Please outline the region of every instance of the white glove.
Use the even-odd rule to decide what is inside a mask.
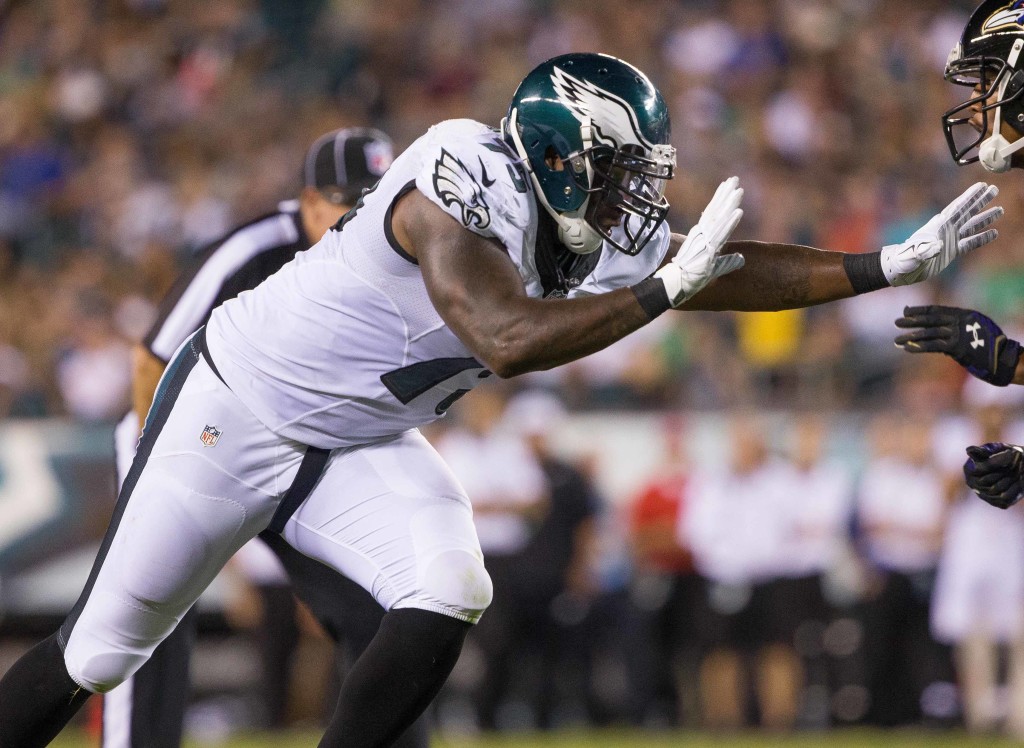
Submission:
[[[930,220],[904,243],[885,246],[881,252],[881,264],[884,275],[892,286],[908,285],[932,278],[944,269],[955,259],[996,239],[999,233],[994,229],[984,230],[1003,215],[1002,207],[995,207],[981,212],[998,194],[998,187],[979,182],[971,187]]]
[[[691,230],[672,260],[653,274],[664,283],[671,305],[675,308],[691,298],[715,278],[738,269],[744,265],[743,255],[736,253],[720,255],[720,250],[742,217],[743,211],[739,207],[744,192],[737,177],[732,177],[721,184],[695,226]]]

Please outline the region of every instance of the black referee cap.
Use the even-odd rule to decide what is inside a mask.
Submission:
[[[380,130],[372,128],[351,127],[336,130],[319,137],[310,148],[305,159],[303,179],[304,185],[317,188],[334,203],[353,205],[364,190],[374,185],[390,165],[393,159],[393,145],[391,139]]]

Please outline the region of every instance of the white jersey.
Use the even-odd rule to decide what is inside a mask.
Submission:
[[[399,156],[378,184],[336,228],[257,288],[223,304],[212,314],[206,334],[210,353],[224,381],[266,426],[281,436],[327,449],[376,441],[438,419],[454,401],[490,374],[446,325],[430,301],[417,263],[400,248],[391,231],[391,212],[399,197],[416,188],[468,230],[501,242],[518,269],[528,294],[533,297],[595,294],[635,284],[655,271],[667,251],[670,231],[665,224],[637,257],[629,257],[606,244],[599,252],[562,267],[542,250],[548,238],[530,182],[520,163],[494,130],[472,120],[452,120],[434,126]]]

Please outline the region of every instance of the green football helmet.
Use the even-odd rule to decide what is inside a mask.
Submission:
[[[554,57],[532,70],[518,87],[501,127],[503,139],[520,155],[533,183],[537,199],[558,224],[560,242],[578,254],[590,254],[607,241],[626,254],[637,255],[665,220],[669,205],[664,195],[666,181],[672,178],[676,161],[675,148],[670,145],[670,118],[664,98],[643,73],[628,63],[604,54],[576,53]]]

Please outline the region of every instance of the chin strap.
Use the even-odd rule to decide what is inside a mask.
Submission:
[[[979,160],[986,170],[996,173],[1003,173],[1010,169],[1012,155],[1024,148],[1024,136],[1012,143],[1007,140],[1001,133],[1002,117],[1002,105],[995,108],[995,115],[992,132],[992,136],[984,140],[979,147]],[[1007,58],[1007,67],[1010,72],[1000,84],[998,92],[998,100],[1001,101],[1015,69],[1019,58],[1024,47],[1024,39],[1016,39]]]
[[[529,160],[526,156],[527,152],[518,133],[517,120],[517,109],[513,109],[508,117],[502,120],[501,129],[504,134],[510,135],[534,186],[537,199],[557,224],[559,241],[572,252],[583,255],[591,254],[602,246],[603,238],[583,217],[589,204],[589,195],[579,209],[562,213],[554,209],[547,200],[543,190]]]

